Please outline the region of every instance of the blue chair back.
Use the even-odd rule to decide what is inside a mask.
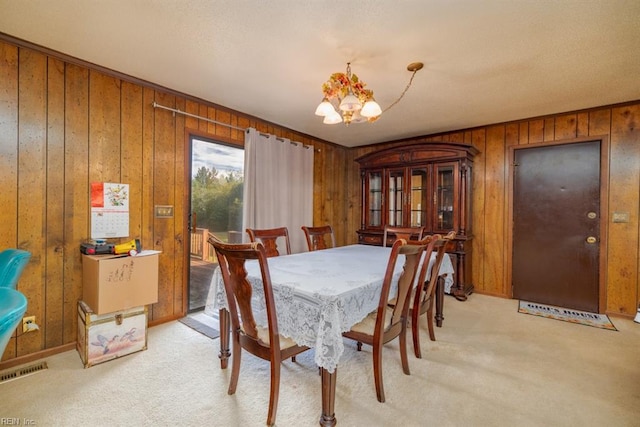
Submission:
[[[0,287],[0,358],[1,358],[12,335],[21,322],[21,320],[27,309],[27,299],[20,291],[6,287]]]
[[[12,335],[20,323],[27,309],[27,300],[23,293],[16,290],[17,283],[23,271],[31,256],[30,252],[17,249],[6,249],[0,253],[0,358],[1,358]]]
[[[31,253],[27,251],[18,249],[6,249],[0,253],[0,287],[8,287],[16,290],[18,280],[31,257]]]

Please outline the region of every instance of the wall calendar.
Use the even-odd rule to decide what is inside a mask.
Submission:
[[[129,185],[118,183],[101,183],[91,183],[91,238],[94,239],[106,238],[129,237]]]

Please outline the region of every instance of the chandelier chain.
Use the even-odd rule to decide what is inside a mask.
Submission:
[[[414,70],[407,85],[399,97],[391,104],[382,111],[383,113],[387,111],[397,104],[404,96],[410,87],[414,78],[414,77],[418,70]]]
[[[349,89],[349,93],[353,93],[353,90],[351,82],[352,75],[351,71],[350,62],[348,62],[347,65],[347,70],[346,68],[347,73],[346,73],[348,84]]]

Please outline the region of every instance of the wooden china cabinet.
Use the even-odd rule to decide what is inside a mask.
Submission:
[[[471,245],[472,234],[471,219],[471,186],[473,158],[479,151],[474,147],[464,143],[422,142],[397,146],[367,154],[356,159],[360,166],[362,193],[361,227],[358,231],[358,241],[363,244],[382,245],[384,225],[408,227],[424,226],[426,234],[445,234],[453,230],[457,233],[456,238],[449,245],[447,249],[455,269],[454,282],[450,293],[463,302],[474,289],[470,282],[472,254]]]

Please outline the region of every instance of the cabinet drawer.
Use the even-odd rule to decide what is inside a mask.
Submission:
[[[378,236],[370,235],[366,235],[360,234],[359,237],[359,243],[362,244],[376,245],[380,246],[382,243],[382,237]]]

